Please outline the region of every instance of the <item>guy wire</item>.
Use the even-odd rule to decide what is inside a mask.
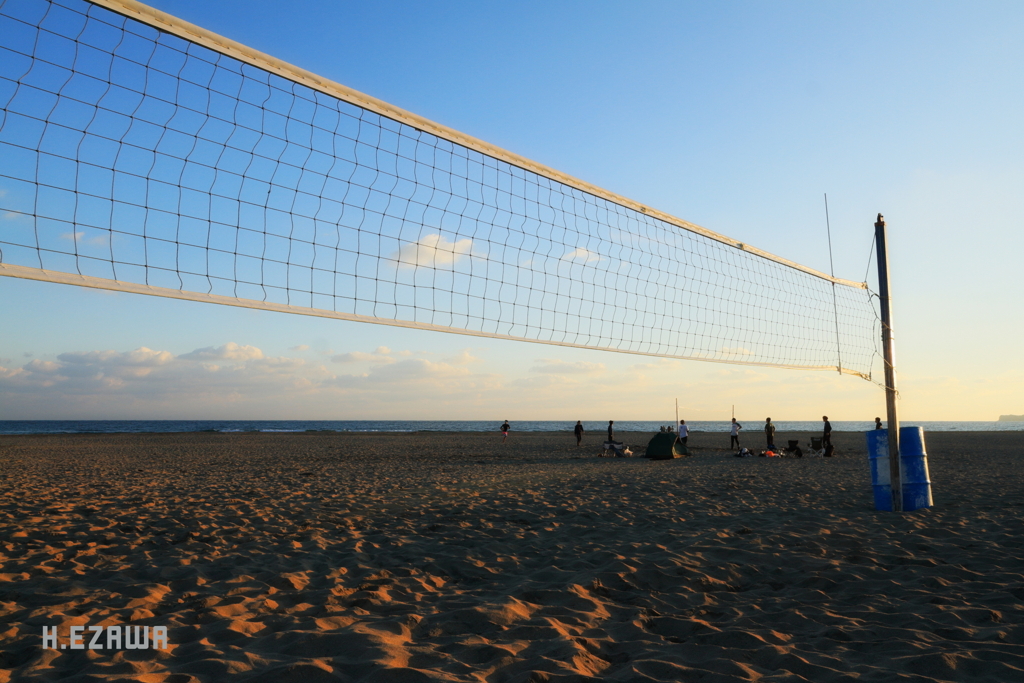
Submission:
[[[838,306],[836,296],[835,284],[833,281],[832,289],[834,308],[834,312],[836,327],[837,349],[837,361],[838,365],[837,370],[842,373],[841,347],[840,340],[840,332],[838,316]],[[830,274],[835,278],[830,229],[830,225],[827,198],[827,193],[824,193],[825,208],[830,262]]]

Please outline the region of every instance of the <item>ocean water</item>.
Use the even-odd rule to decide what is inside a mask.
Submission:
[[[497,432],[502,421],[372,421],[236,420],[0,420],[0,434],[127,433],[219,432],[224,433],[251,432]],[[901,426],[921,426],[928,432],[945,431],[1024,431],[1024,422],[921,422],[905,421]],[[512,432],[572,432],[575,423],[571,421],[510,421]],[[657,432],[661,426],[668,426],[671,422],[623,420],[615,423],[616,432]],[[821,431],[821,421],[777,421],[777,433]],[[728,432],[730,423],[726,421],[694,421],[687,423],[692,432]],[[870,431],[873,427],[873,421],[832,421],[833,429],[840,432]],[[587,432],[602,434],[607,427],[607,421],[583,421]],[[744,421],[744,433],[760,433],[764,421]]]

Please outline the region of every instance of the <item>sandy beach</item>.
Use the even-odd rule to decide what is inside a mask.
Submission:
[[[902,515],[874,512],[863,434],[837,433],[835,459],[734,459],[725,434],[691,435],[692,457],[667,461],[599,457],[601,436],[589,434],[581,450],[570,433],[513,434],[505,445],[496,434],[202,434],[0,436],[0,681],[215,681],[416,683],[420,681],[554,682],[611,681],[1023,681],[1024,666],[1024,432],[931,433],[926,436],[936,506]],[[62,649],[75,625],[102,627],[166,627],[167,649]],[[651,434],[620,434],[635,451],[642,451]],[[44,649],[43,628],[57,626],[58,647]],[[761,433],[744,434],[744,445],[761,447]],[[779,434],[780,442],[811,436]]]

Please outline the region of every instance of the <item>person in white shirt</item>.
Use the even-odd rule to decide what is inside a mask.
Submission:
[[[731,428],[730,435],[730,447],[739,448],[739,438],[738,440],[739,431],[743,428],[736,420],[736,418],[732,418]]]
[[[687,443],[688,433],[688,428],[685,423],[685,420],[680,420],[680,423],[678,429],[677,441],[681,442],[685,447]]]

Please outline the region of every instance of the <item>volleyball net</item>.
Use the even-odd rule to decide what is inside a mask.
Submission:
[[[870,378],[880,329],[866,285],[831,277],[688,223],[386,104],[130,0],[7,0],[0,3],[0,275],[367,322],[666,357],[842,371]]]

